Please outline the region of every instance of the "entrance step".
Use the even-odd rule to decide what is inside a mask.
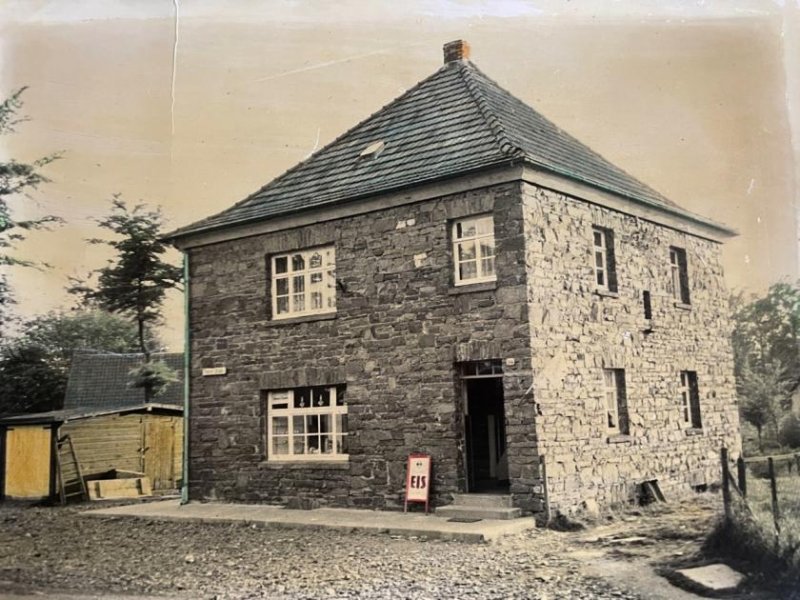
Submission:
[[[437,507],[434,513],[438,516],[447,518],[470,519],[507,520],[522,517],[521,509],[510,507],[496,507],[468,506],[451,504],[446,506]]]
[[[513,507],[511,495],[495,494],[490,494],[470,493],[468,494],[453,494],[453,506],[470,507],[499,508],[509,508]]]

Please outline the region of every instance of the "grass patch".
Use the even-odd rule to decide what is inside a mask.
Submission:
[[[706,553],[725,558],[737,564],[740,569],[749,572],[752,584],[779,590],[782,598],[800,598],[800,477],[796,474],[777,477],[779,515],[777,531],[772,511],[771,493],[769,480],[760,478],[750,473],[747,480],[747,503],[749,510],[735,496],[731,520],[720,519],[705,542],[704,549]]]

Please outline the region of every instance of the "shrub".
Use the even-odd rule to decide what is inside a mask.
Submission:
[[[783,417],[780,423],[778,434],[778,440],[782,445],[794,448],[800,448],[800,418],[791,413]]]

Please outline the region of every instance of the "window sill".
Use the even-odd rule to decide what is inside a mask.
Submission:
[[[685,430],[686,437],[687,436],[699,436],[703,434],[703,429],[701,428],[690,428]]]
[[[632,440],[631,436],[627,434],[617,434],[615,435],[611,435],[607,437],[607,441],[609,444],[628,443]]]
[[[270,470],[306,470],[310,469],[349,470],[349,458],[344,458],[333,460],[319,460],[315,461],[311,460],[264,460],[259,463],[259,468]]]
[[[456,295],[460,294],[495,290],[497,287],[497,280],[492,281],[478,282],[470,284],[463,284],[451,287],[448,291],[448,295]]]
[[[266,326],[271,327],[276,327],[284,325],[290,325],[300,323],[320,321],[329,320],[333,320],[337,318],[337,312],[332,312],[330,313],[326,313],[307,315],[295,317],[278,319],[271,319],[266,322]]]
[[[616,298],[620,297],[618,292],[602,288],[595,288],[595,294],[602,297]]]
[[[674,306],[679,309],[689,311],[693,310],[692,309],[692,305],[687,303],[678,302],[674,302]]]

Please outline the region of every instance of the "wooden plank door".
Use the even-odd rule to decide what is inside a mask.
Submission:
[[[168,418],[156,418],[150,417],[145,419],[145,438],[144,471],[147,477],[149,477],[154,490],[167,490],[176,488],[174,466],[174,454],[175,434],[173,420]]]
[[[39,499],[48,497],[50,493],[52,442],[50,427],[33,426],[7,428],[6,435],[5,460],[5,497],[11,499]]]

